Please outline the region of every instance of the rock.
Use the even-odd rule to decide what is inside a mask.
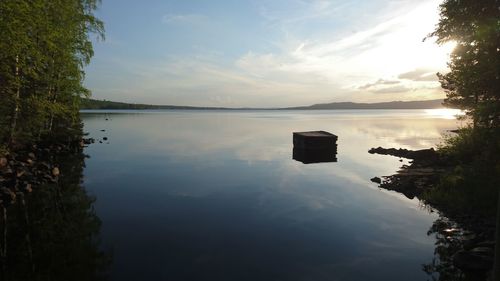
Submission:
[[[0,160],[0,168],[6,167],[8,163],[8,162],[7,158],[3,157],[1,157]]]
[[[29,184],[26,184],[25,188],[24,186],[24,191],[30,193],[32,192],[32,185],[28,183]]]
[[[60,175],[60,171],[58,167],[54,167],[52,170],[52,175],[56,177]]]
[[[494,250],[488,247],[477,247],[470,250],[462,250],[457,252],[453,257],[453,265],[465,272],[473,272],[477,271],[481,272],[490,270],[493,266],[494,254]]]
[[[378,177],[374,177],[370,179],[372,182],[380,184],[382,182],[380,178]]]
[[[433,148],[427,149],[417,150],[413,150],[389,148],[388,149],[380,147],[375,148],[371,148],[368,152],[371,154],[375,154],[388,155],[404,158],[416,160],[434,160],[438,158],[438,154]]]
[[[31,151],[28,155],[29,158],[31,159],[35,159],[36,158],[34,153],[32,152]]]

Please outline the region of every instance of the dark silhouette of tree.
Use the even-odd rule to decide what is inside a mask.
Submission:
[[[450,71],[445,74],[438,74],[442,87],[446,93],[445,104],[464,110],[468,118],[471,122],[470,126],[461,129],[456,137],[448,138],[446,145],[440,151],[448,155],[456,163],[457,169],[449,175],[443,176],[441,182],[444,182],[452,178],[463,179],[455,182],[447,192],[452,193],[460,189],[464,191],[461,196],[473,206],[478,207],[477,202],[473,202],[466,194],[480,194],[482,199],[494,198],[497,192],[499,197],[497,201],[497,232],[495,256],[494,280],[500,280],[500,211],[498,207],[500,200],[500,193],[498,189],[500,182],[500,115],[500,0],[445,0],[440,6],[440,20],[434,32],[428,36],[436,37],[439,44],[452,41],[457,44],[451,55],[449,64]],[[445,190],[442,183],[436,188]]]
[[[462,109],[472,118],[474,126],[479,127],[498,130],[500,123],[500,0],[445,0],[440,7],[440,20],[435,31],[429,35],[437,38],[438,43],[454,41],[458,44],[451,55],[449,66],[451,71],[446,74],[440,74],[439,78],[442,86],[446,91],[447,96],[445,101],[448,105]]]

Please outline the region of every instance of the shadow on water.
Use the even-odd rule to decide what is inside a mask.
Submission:
[[[94,211],[93,204],[95,199],[89,196],[81,184],[85,155],[81,152],[57,157],[56,162],[61,170],[61,175],[57,182],[34,187],[33,192],[24,194],[19,192],[15,202],[5,208],[3,214],[5,219],[0,227],[2,235],[2,245],[7,245],[2,260],[1,280],[104,280],[106,271],[111,262],[111,255],[102,251],[99,247],[98,235],[101,223]]]
[[[452,281],[456,280],[471,281],[480,281],[489,280],[488,277],[493,261],[493,255],[494,241],[488,239],[492,235],[485,233],[478,234],[463,228],[457,223],[441,215],[432,225],[427,234],[434,235],[436,239],[434,257],[431,262],[423,265],[423,269],[433,281]]]
[[[310,150],[294,148],[293,151],[293,159],[300,162],[304,164],[322,163],[333,162],[337,162],[337,156],[336,150]]]
[[[459,228],[457,224],[444,217],[441,217],[435,221],[427,233],[429,235],[435,235],[436,239],[434,257],[431,262],[423,265],[422,268],[429,276],[431,280],[447,281],[458,280],[466,280],[462,272],[453,265],[453,256],[455,253],[463,248],[464,241],[471,234]]]

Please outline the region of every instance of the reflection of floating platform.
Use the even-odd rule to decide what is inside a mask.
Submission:
[[[294,148],[303,149],[336,149],[336,142],[338,138],[337,136],[327,132],[323,131],[312,131],[308,132],[293,132],[293,140]]]
[[[293,151],[293,159],[301,162],[305,164],[327,162],[337,162],[336,153],[337,155],[337,144],[336,144],[338,137],[330,133],[323,131],[312,131],[308,132],[293,132],[293,142],[294,146]]]
[[[331,162],[337,162],[336,153],[336,149],[324,149],[326,150],[316,149],[313,150],[309,149],[305,149],[293,148],[293,159],[306,164],[316,163]]]

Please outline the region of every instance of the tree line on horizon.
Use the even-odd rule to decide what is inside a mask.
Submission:
[[[79,114],[80,98],[89,96],[91,92],[83,86],[84,73],[83,69],[89,62],[94,53],[90,34],[96,34],[98,39],[104,39],[103,23],[94,14],[100,0],[17,0],[15,1],[0,1],[0,108],[0,145],[5,147],[17,144],[33,142],[53,133],[79,124]]]

